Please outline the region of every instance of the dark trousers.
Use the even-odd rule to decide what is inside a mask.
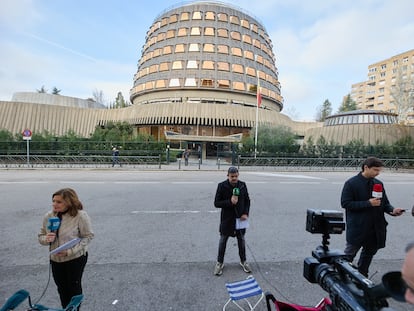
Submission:
[[[246,261],[246,255],[245,244],[244,231],[238,230],[236,230],[236,236],[238,245],[240,261],[242,262]],[[218,254],[217,261],[221,263],[225,262],[224,261],[224,257],[227,243],[227,241],[230,236],[221,234],[220,236]]]
[[[378,250],[376,246],[364,245],[354,245],[347,243],[344,251],[345,255],[347,255],[349,261],[352,262],[355,257],[357,253],[361,248],[362,246],[362,250],[357,264],[358,270],[360,273],[367,277],[368,277],[369,267],[375,254],[376,254]]]
[[[57,262],[51,261],[52,271],[54,280],[56,284],[60,298],[62,308],[65,308],[69,303],[72,297],[76,295],[82,294],[82,287],[81,282],[82,276],[85,266],[87,262],[87,254],[80,257],[70,261],[66,262]]]

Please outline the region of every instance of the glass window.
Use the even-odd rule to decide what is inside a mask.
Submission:
[[[236,16],[230,16],[230,23],[238,25],[240,25],[240,22],[238,17]]]
[[[204,43],[203,51],[206,52],[214,52],[214,44],[206,43],[205,45]]]
[[[191,34],[190,32],[191,36],[199,35],[197,36],[201,35],[201,28],[199,27],[192,27],[191,30]]]
[[[254,60],[254,56],[253,52],[246,50],[244,50],[244,57],[248,59]]]
[[[166,17],[162,19],[161,23],[161,27],[167,25],[168,23],[168,18]]]
[[[205,18],[207,20],[215,20],[215,12],[209,11],[207,13],[206,11]]]
[[[253,40],[253,44],[256,48],[260,49],[261,48],[261,44],[259,40],[255,39]]]
[[[245,88],[244,83],[235,81],[233,81],[232,84],[234,90],[246,91],[245,90]]]
[[[199,50],[199,45],[196,43],[191,43],[189,47],[189,52],[198,52]]]
[[[187,63],[187,69],[196,69],[198,68],[198,64],[196,60],[189,60]]]
[[[172,16],[171,14],[169,21],[170,23],[174,23],[178,21],[178,14],[173,14]]]
[[[185,52],[185,45],[183,44],[177,44],[175,48],[175,53],[181,53]]]
[[[239,64],[232,64],[232,71],[236,73],[243,73],[243,66]]]
[[[219,21],[226,22],[228,21],[228,17],[226,13],[218,13],[217,16]]]
[[[251,76],[256,76],[256,72],[254,68],[248,67],[246,67],[246,74],[250,75]]]
[[[155,88],[165,88],[166,86],[166,80],[157,80],[155,84]]]
[[[223,71],[230,71],[230,68],[229,63],[225,62],[218,62],[217,65],[217,69]]]
[[[168,71],[169,69],[169,63],[167,62],[163,62],[165,63],[160,63],[159,67],[159,71]]]
[[[194,11],[193,14],[193,20],[200,20],[202,19],[201,12],[199,11]]]
[[[232,51],[232,55],[233,55],[237,56],[242,57],[242,50],[240,48],[232,47],[231,50]]]
[[[158,64],[154,64],[156,65],[151,65],[149,69],[150,74],[151,73],[154,73],[158,71]]]
[[[219,28],[217,31],[217,35],[220,37],[226,37],[226,38],[228,37],[228,33],[227,29]]]
[[[251,26],[250,27],[253,32],[258,33],[258,26],[255,24],[251,24]]]
[[[249,29],[250,26],[248,21],[243,19],[241,21],[241,26],[245,28]]]
[[[163,55],[171,54],[172,52],[172,46],[165,46],[163,49]]]
[[[159,33],[157,37],[157,42],[162,41],[165,39],[165,33]]]
[[[241,34],[239,32],[233,31],[231,33],[231,38],[235,40],[241,41]]]
[[[169,87],[178,87],[180,86],[180,82],[178,78],[174,78],[170,80]]]
[[[166,36],[167,39],[174,38],[175,36],[175,29],[170,29],[172,30],[168,30]]]
[[[182,36],[186,36],[187,34],[187,28],[180,28],[178,31],[177,37],[178,35],[178,37]]]
[[[175,69],[182,69],[182,61],[174,61],[172,67],[173,71]]]
[[[215,29],[212,27],[206,27],[204,31],[204,35],[207,36],[214,36],[215,32]]]
[[[148,89],[153,89],[153,85],[154,85],[153,81],[150,81],[145,83],[145,87],[146,91]]]
[[[250,44],[252,44],[252,40],[250,36],[245,34],[244,36],[243,34],[243,42]]]
[[[218,53],[227,54],[229,54],[229,50],[228,46],[224,45],[218,45]]]
[[[211,79],[202,79],[201,82],[201,86],[206,87],[213,87],[213,80]]]
[[[193,87],[197,86],[196,81],[196,79],[194,78],[186,78],[185,81],[185,85],[183,85],[187,87],[191,86],[189,87]]]
[[[161,55],[162,49],[160,48],[155,50],[154,49],[153,56],[153,57],[157,57]]]
[[[189,20],[190,15],[189,12],[182,12],[181,15],[180,19],[181,21],[185,21]]]
[[[221,88],[228,88],[230,87],[230,83],[229,80],[218,80],[218,87]]]
[[[214,63],[213,61],[205,60],[207,61],[203,61],[202,65],[202,69],[213,70],[214,70]]]

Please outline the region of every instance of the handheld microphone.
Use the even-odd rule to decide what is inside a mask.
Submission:
[[[59,229],[61,222],[59,218],[57,217],[50,217],[48,221],[48,225],[47,229],[51,230],[49,231],[52,232],[57,232],[58,228]]]
[[[240,189],[236,187],[237,188],[233,188],[233,193],[231,193],[235,196],[239,196],[240,194]]]
[[[377,198],[381,199],[383,195],[383,189],[382,184],[381,184],[378,183],[373,185],[372,196],[373,198]]]

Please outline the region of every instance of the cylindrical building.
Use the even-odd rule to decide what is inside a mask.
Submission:
[[[283,109],[283,102],[272,43],[263,25],[256,19],[239,9],[224,3],[212,1],[199,1],[168,9],[158,16],[148,30],[131,93],[131,101],[135,107],[150,106],[146,109],[152,117],[150,127],[142,126],[140,130],[152,133],[159,132],[160,128],[155,131],[154,126],[164,126],[164,130],[187,135],[219,137],[240,133],[248,134],[255,123],[258,84],[261,97],[259,116],[259,123],[282,124],[291,121],[278,113]]]

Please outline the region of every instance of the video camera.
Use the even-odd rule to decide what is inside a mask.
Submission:
[[[360,273],[352,264],[343,252],[336,250],[329,250],[329,242],[330,234],[341,234],[345,229],[345,225],[342,212],[331,210],[321,210],[307,209],[306,231],[315,234],[323,234],[322,244],[312,251],[312,257],[305,258],[304,263],[304,277],[311,283],[318,283],[322,289],[329,293],[332,304],[327,306],[330,310],[353,311],[376,311],[389,306],[386,298],[391,297],[389,293],[384,286],[384,277],[382,283],[377,285]]]

